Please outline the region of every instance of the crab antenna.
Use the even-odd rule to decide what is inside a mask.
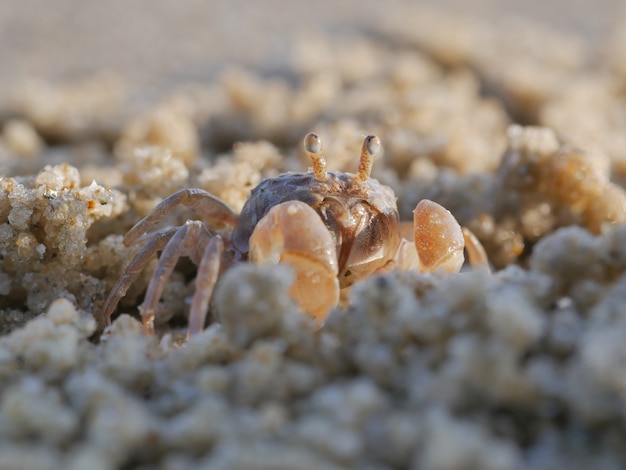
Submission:
[[[305,150],[313,162],[313,172],[316,179],[320,181],[327,179],[326,162],[322,155],[322,145],[320,137],[314,133],[308,133],[304,140],[304,146]]]
[[[358,181],[363,182],[367,180],[370,176],[374,159],[381,149],[381,143],[379,138],[374,135],[369,135],[364,139],[361,154],[359,166],[355,179]]]

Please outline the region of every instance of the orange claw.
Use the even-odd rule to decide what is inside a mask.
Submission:
[[[295,271],[296,277],[289,294],[294,298],[305,312],[322,323],[331,308],[338,304],[339,296],[338,267],[335,243],[328,229],[314,209],[300,201],[289,201],[274,206],[257,224],[250,238],[250,260],[255,263],[289,263]]]
[[[414,240],[419,259],[420,270],[426,272],[433,272],[441,270],[445,273],[452,273],[460,271],[464,261],[463,251],[464,247],[464,237],[460,226],[452,214],[442,206],[432,201],[426,199],[419,202],[414,211]]]

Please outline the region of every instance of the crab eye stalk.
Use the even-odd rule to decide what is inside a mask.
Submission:
[[[308,133],[304,140],[304,147],[313,164],[313,172],[316,179],[322,181],[327,179],[326,162],[322,155],[322,145],[320,137],[314,133]]]
[[[381,148],[381,143],[379,138],[374,135],[369,135],[364,139],[362,147],[360,161],[357,173],[355,179],[360,182],[364,182],[370,177],[373,163],[375,157],[379,152]]]

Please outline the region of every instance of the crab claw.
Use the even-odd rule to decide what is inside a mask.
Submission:
[[[464,237],[461,227],[452,214],[442,206],[430,200],[422,200],[417,205],[414,211],[414,240],[419,260],[420,271],[429,272],[442,271],[446,273],[452,273],[460,271],[464,261],[463,251],[464,247]]]
[[[300,201],[289,201],[274,206],[257,224],[250,238],[250,249],[249,256],[251,261],[258,264],[271,263],[288,263],[295,271],[296,277],[289,293],[305,312],[317,319],[320,323],[324,320],[330,309],[338,303],[339,297],[338,267],[335,243],[327,228],[317,213],[308,205]]]

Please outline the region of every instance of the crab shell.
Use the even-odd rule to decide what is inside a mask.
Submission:
[[[328,172],[326,180],[320,181],[311,173],[286,173],[260,183],[252,192],[240,214],[240,222],[233,235],[233,247],[243,255],[249,252],[249,241],[258,223],[271,209],[279,204],[290,201],[300,201],[311,207],[323,221],[335,243],[335,258],[338,264],[338,277],[340,288],[348,287],[361,278],[383,268],[393,260],[401,242],[401,236],[395,195],[391,189],[374,179],[358,182],[353,174]]]

